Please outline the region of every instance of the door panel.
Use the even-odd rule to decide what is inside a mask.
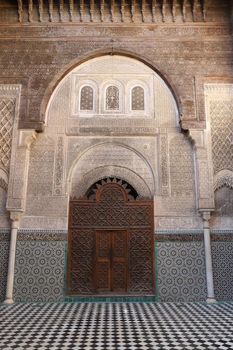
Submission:
[[[96,289],[99,291],[110,291],[111,289],[111,258],[110,254],[111,250],[111,234],[107,231],[97,231],[96,234]]]
[[[115,291],[122,292],[126,292],[127,290],[127,264],[127,231],[125,230],[121,230],[119,231],[113,231],[112,234],[112,290]]]
[[[96,274],[96,287],[98,291],[104,291],[109,292],[111,289],[111,279],[110,266],[110,262],[106,261],[107,262],[99,261],[97,265]]]
[[[96,232],[96,288],[98,292],[104,291],[107,292],[127,292],[127,230],[104,230]]]

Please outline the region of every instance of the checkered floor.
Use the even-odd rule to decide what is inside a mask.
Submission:
[[[15,304],[11,306],[0,305],[0,350],[7,350],[15,349],[22,350],[52,350],[61,349],[90,350],[150,350],[162,349],[171,350],[192,350],[197,349],[202,350],[233,349],[233,303],[214,304],[210,305],[194,303],[147,303],[80,303],[40,304],[32,303],[30,304]]]

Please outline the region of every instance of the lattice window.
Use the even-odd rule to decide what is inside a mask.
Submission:
[[[94,109],[94,102],[93,100],[94,96],[94,92],[92,87],[90,86],[85,86],[83,87],[82,87],[80,95],[80,110],[84,110],[90,111]]]
[[[226,101],[210,101],[211,132],[212,136],[212,147],[214,168],[214,172],[217,173],[224,169],[228,169],[233,170],[233,142],[232,144],[233,136],[233,118],[232,114],[233,108],[233,101]]]
[[[109,86],[106,90],[106,110],[119,110],[119,89],[115,86]]]
[[[137,86],[132,89],[131,102],[131,106],[132,110],[144,110],[144,89],[142,88],[143,87]]]
[[[9,169],[10,162],[11,148],[12,139],[13,125],[14,118],[15,104],[15,99],[0,99],[0,164],[4,169],[8,171]]]

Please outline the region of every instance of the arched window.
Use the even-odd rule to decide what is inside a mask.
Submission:
[[[106,104],[105,106],[106,110],[119,110],[119,89],[115,86],[109,86],[106,90]]]
[[[82,87],[80,95],[80,110],[86,110],[90,111],[94,109],[94,104],[93,100],[94,94],[93,88],[90,86],[86,86]]]
[[[143,88],[139,86],[135,86],[132,90],[131,99],[131,109],[134,110],[144,110],[144,90]]]

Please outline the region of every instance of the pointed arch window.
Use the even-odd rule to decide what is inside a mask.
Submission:
[[[136,86],[132,89],[131,98],[131,109],[134,110],[144,110],[145,108],[144,93],[144,89],[140,86]]]
[[[81,88],[80,97],[80,110],[85,111],[92,111],[94,108],[94,91],[92,87],[88,85],[85,86]]]
[[[105,106],[106,110],[119,110],[119,90],[117,86],[111,85],[106,90],[106,104]]]

